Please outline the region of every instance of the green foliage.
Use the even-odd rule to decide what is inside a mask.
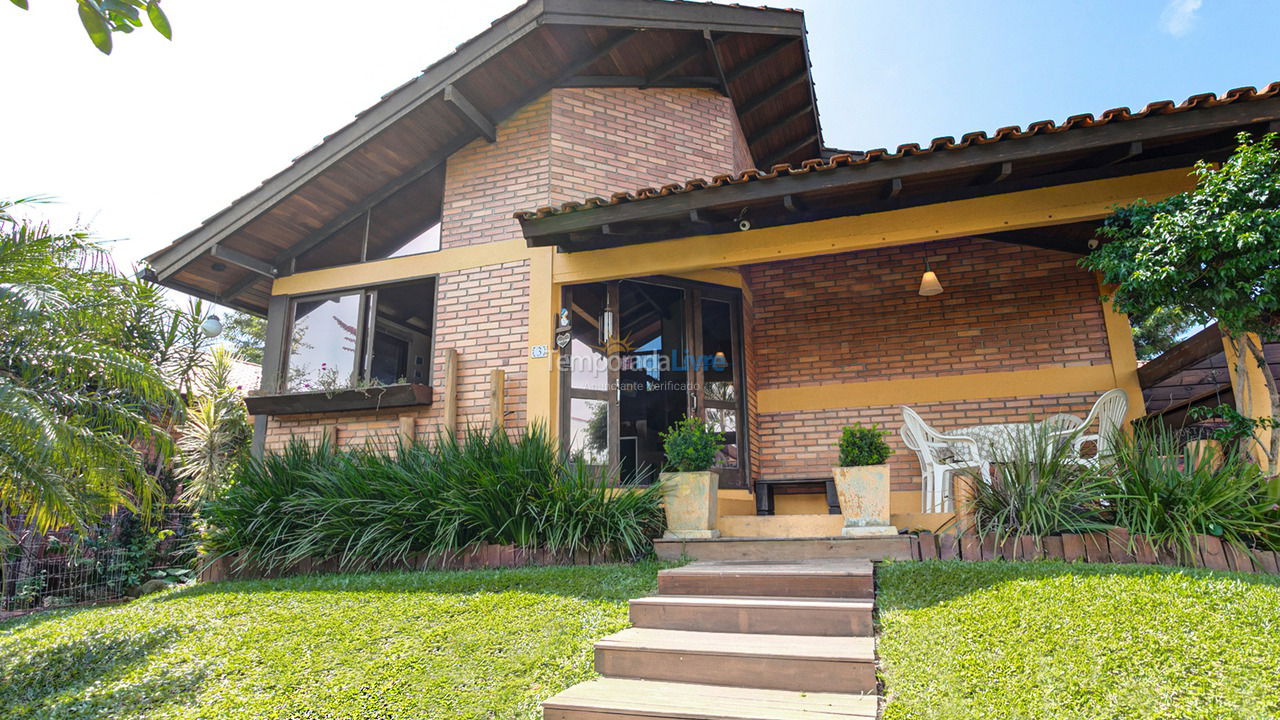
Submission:
[[[1070,443],[1055,435],[1055,426],[1040,422],[1029,432],[1011,432],[1000,441],[1008,450],[1007,462],[1001,463],[990,485],[977,476],[963,477],[970,489],[970,508],[978,531],[983,534],[994,534],[998,540],[1020,535],[1042,536],[1064,532],[1086,532],[1105,528],[1102,499],[1109,485],[1106,480],[1079,462]]]
[[[239,466],[248,455],[252,432],[245,407],[232,378],[235,356],[224,348],[215,348],[211,354],[209,364],[200,370],[188,392],[191,396],[185,421],[178,429],[175,477],[185,484],[180,501],[191,507],[197,507],[215,497],[233,478]]]
[[[1199,406],[1191,408],[1186,415],[1193,421],[1220,420],[1225,422],[1213,430],[1212,437],[1229,449],[1243,453],[1249,446],[1249,441],[1255,437],[1259,431],[1277,428],[1276,418],[1266,417],[1256,418],[1245,416],[1232,406],[1221,404],[1215,407]]]
[[[152,27],[164,38],[172,40],[171,24],[160,6],[160,0],[77,0],[77,10],[81,23],[94,46],[108,56],[113,48],[112,33],[127,34],[143,26],[141,14],[145,13]],[[28,0],[10,0],[14,5],[23,10],[28,10]]]
[[[1172,434],[1162,429],[1136,428],[1131,436],[1123,435],[1117,438],[1109,474],[1113,474],[1115,486],[1107,498],[1114,509],[1116,524],[1135,534],[1146,535],[1155,545],[1176,550],[1186,558],[1194,554],[1195,535],[1213,535],[1240,547],[1280,548],[1280,507],[1265,488],[1265,479],[1259,468],[1237,452],[1227,452],[1220,461],[1209,452],[1190,445],[1182,448]]]
[[[222,338],[233,346],[238,356],[249,362],[260,364],[263,362],[267,324],[266,319],[238,311],[229,311],[223,319],[223,329]]]
[[[492,718],[534,720],[541,717],[538,702],[593,675],[592,642],[627,626],[627,599],[653,593],[660,564],[646,563],[485,571],[311,575],[277,580],[223,583],[171,590],[125,604],[72,611],[56,610],[0,623],[0,719],[51,720],[58,718],[433,718],[437,720]]]
[[[562,456],[542,428],[536,426],[513,437],[502,431],[466,433],[461,441],[445,435],[431,444],[420,443],[404,446],[393,454],[370,448],[334,452],[326,446],[293,443],[283,452],[244,462],[234,483],[219,497],[206,505],[203,515],[210,525],[208,545],[215,553],[239,552],[243,559],[281,568],[306,558],[337,557],[346,567],[362,561],[390,564],[417,553],[439,553],[457,550],[475,543],[511,544],[565,553],[612,548],[634,557],[647,552],[650,538],[662,531],[661,491],[657,486],[620,491],[610,485],[608,474],[584,462]]]
[[[839,463],[841,467],[876,465],[884,463],[893,452],[884,439],[889,433],[879,428],[878,424],[873,424],[869,427],[863,427],[860,423],[853,426],[844,428],[839,443]]]
[[[700,417],[686,417],[673,425],[661,434],[667,466],[677,472],[699,472],[708,470],[713,466],[716,456],[724,447],[726,438],[720,433],[712,430]]]
[[[1151,360],[1173,347],[1179,342],[1181,336],[1196,325],[1181,308],[1157,307],[1148,314],[1141,316],[1131,316],[1135,352],[1139,360]]]
[[[144,468],[143,447],[162,462],[171,451],[164,423],[182,410],[170,383],[193,365],[187,341],[198,321],[169,307],[156,287],[120,276],[109,263],[109,255],[81,232],[59,233],[15,215],[33,200],[14,202],[0,201],[0,510],[25,517],[42,532],[61,525],[86,525],[120,504],[147,514],[159,491],[156,481]]]
[[[1257,141],[1242,133],[1237,150],[1221,168],[1200,162],[1194,171],[1198,187],[1155,204],[1142,201],[1118,209],[1102,226],[1100,233],[1111,240],[1081,261],[1083,267],[1103,273],[1104,282],[1115,285],[1114,302],[1120,311],[1141,317],[1175,309],[1197,324],[1217,321],[1228,335],[1256,332],[1266,338],[1279,337],[1274,320],[1280,313],[1280,150],[1274,132]]]
[[[877,568],[877,606],[882,630],[877,647],[888,703],[883,712],[885,720],[1037,720],[1048,717],[1063,720],[1249,720],[1276,716],[1280,703],[1280,652],[1280,626],[1273,620],[1280,611],[1280,578],[1134,565],[1069,565],[1058,562],[1012,563],[941,562],[887,563]]]

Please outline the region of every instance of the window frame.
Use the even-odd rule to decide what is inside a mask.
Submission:
[[[431,289],[431,314],[429,324],[427,353],[424,359],[424,377],[420,380],[406,377],[407,384],[431,386],[434,375],[434,360],[439,298],[439,274],[430,274],[364,285],[284,296],[284,325],[275,372],[277,394],[301,394],[309,391],[292,389],[288,385],[288,376],[292,354],[290,347],[296,321],[296,308],[299,303],[321,301],[353,295],[359,296],[355,345],[357,349],[354,369],[348,382],[355,383],[367,381],[372,362],[373,340],[376,333],[378,293],[381,289],[429,282]],[[402,340],[407,339],[392,325],[390,334]],[[410,372],[416,367],[410,356],[404,363]]]

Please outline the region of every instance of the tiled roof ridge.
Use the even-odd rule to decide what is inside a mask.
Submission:
[[[990,136],[982,130],[965,133],[958,142],[951,136],[935,138],[925,148],[916,143],[901,144],[895,153],[881,147],[860,153],[841,152],[824,159],[805,160],[798,165],[775,164],[768,171],[754,168],[735,173],[716,175],[710,179],[694,178],[684,182],[614,193],[608,199],[596,196],[577,202],[567,202],[559,206],[545,206],[532,211],[520,211],[513,214],[516,219],[528,220],[627,202],[631,202],[716,187],[830,170],[845,166],[854,166],[915,155],[957,150],[980,145],[1140,119],[1155,115],[1165,115],[1245,101],[1258,100],[1280,95],[1280,82],[1272,82],[1260,91],[1252,86],[1236,88],[1218,95],[1211,93],[1195,94],[1178,104],[1168,99],[1148,103],[1141,112],[1133,113],[1126,107],[1109,109],[1096,118],[1091,114],[1072,115],[1059,125],[1050,119],[1029,123],[1025,130],[1017,126],[1002,127]]]

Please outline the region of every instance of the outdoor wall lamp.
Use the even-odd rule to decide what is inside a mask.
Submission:
[[[943,288],[940,283],[936,274],[932,271],[926,257],[926,270],[922,276],[918,294],[926,297],[936,295],[943,292]]]

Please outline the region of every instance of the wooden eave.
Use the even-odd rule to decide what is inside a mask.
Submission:
[[[450,155],[476,139],[493,140],[497,124],[555,87],[708,87],[728,95],[740,109],[740,122],[754,157],[793,163],[820,154],[823,146],[807,55],[803,14],[796,11],[659,0],[530,0],[381,100],[286,168],[169,246],[147,258],[155,281],[209,300],[259,314],[265,312],[273,278],[289,273],[289,260],[395,189],[442,166]],[[753,62],[768,53],[768,62]]]

